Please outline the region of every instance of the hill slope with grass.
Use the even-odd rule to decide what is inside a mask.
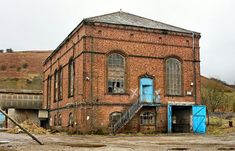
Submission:
[[[52,51],[16,51],[18,52],[4,53],[0,53],[0,89],[23,89],[38,90],[42,90],[42,74],[43,68],[42,63],[51,52]]]
[[[218,79],[214,78],[209,78],[202,76],[201,77],[201,89],[202,103],[206,105],[207,105],[209,112],[235,112],[235,88],[233,88],[233,87]]]

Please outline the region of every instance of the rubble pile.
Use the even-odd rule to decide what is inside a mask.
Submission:
[[[27,120],[23,122],[20,124],[23,128],[24,128],[31,133],[36,134],[47,134],[48,132],[48,131],[41,127],[40,127],[31,121]],[[7,132],[10,133],[18,134],[20,133],[24,133],[23,130],[22,130],[17,126],[15,126],[15,127],[8,130]]]

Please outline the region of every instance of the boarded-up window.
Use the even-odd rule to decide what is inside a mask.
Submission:
[[[125,59],[122,55],[115,53],[108,55],[108,92],[111,93],[124,93],[125,91]]]
[[[55,102],[58,101],[58,72],[59,71],[55,70],[54,77],[54,100]]]
[[[146,125],[155,124],[155,120],[154,113],[150,112],[145,112],[140,115],[141,120],[141,124]]]
[[[74,82],[75,72],[74,71],[75,67],[74,60],[72,59],[70,59],[69,64],[69,74],[68,72],[69,76],[68,89],[68,96],[70,97],[74,95]]]
[[[178,59],[174,58],[168,58],[166,61],[166,94],[169,95],[182,95],[182,77],[181,72],[182,74],[181,67],[181,63]]]

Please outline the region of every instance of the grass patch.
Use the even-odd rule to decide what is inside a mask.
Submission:
[[[207,128],[207,134],[218,135],[228,134],[231,133],[235,132],[235,118],[233,118],[230,120],[222,118],[216,117],[210,117],[210,123],[208,127]],[[233,121],[233,127],[229,127],[229,121]]]
[[[23,89],[38,90],[42,90],[42,77],[38,76],[36,76],[31,79],[23,78],[8,78],[0,79],[0,89]]]

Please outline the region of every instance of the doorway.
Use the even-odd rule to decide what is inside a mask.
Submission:
[[[140,102],[143,103],[153,103],[154,97],[153,79],[152,78],[144,77],[140,79]]]

